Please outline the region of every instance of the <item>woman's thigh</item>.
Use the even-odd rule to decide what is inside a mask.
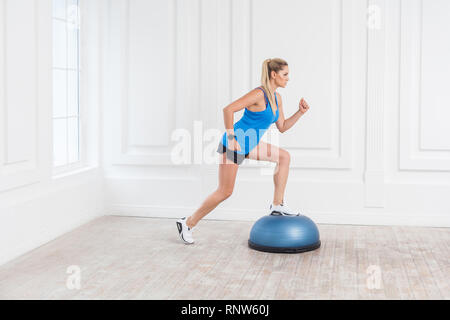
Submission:
[[[231,160],[226,157],[226,153],[221,154],[221,161],[219,165],[219,190],[229,193],[233,191],[239,165],[235,163]]]
[[[251,159],[257,160],[274,162],[278,163],[280,160],[289,156],[287,150],[283,149],[271,144],[267,143],[261,140],[256,147],[249,153],[248,158]]]

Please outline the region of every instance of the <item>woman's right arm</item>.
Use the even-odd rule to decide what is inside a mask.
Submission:
[[[239,111],[243,109],[247,106],[254,105],[260,98],[264,99],[264,95],[262,91],[257,89],[254,89],[245,95],[224,108],[223,107],[224,122],[227,134],[227,138],[229,134],[234,134],[234,113]],[[235,139],[231,141],[233,142],[228,144],[228,148],[231,150],[241,150],[239,145]]]

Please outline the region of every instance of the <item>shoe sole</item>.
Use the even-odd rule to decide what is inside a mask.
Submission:
[[[176,223],[179,234],[180,237],[182,241],[186,244],[191,244],[195,242],[189,242],[184,239],[182,232],[182,225],[181,223],[177,221]]]
[[[276,216],[300,216],[300,214],[294,215],[284,214],[278,211],[274,211],[270,214]],[[277,214],[274,214],[275,213]]]

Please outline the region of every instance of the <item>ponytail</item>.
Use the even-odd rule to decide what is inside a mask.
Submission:
[[[276,59],[267,59],[263,62],[262,69],[261,81],[261,85],[266,92],[267,95],[271,106],[273,107],[277,105],[276,104],[274,100],[273,102],[273,94],[272,90],[270,86],[270,82],[271,72],[273,71],[277,72],[281,70],[283,67],[288,65],[286,61],[282,59],[278,58],[274,58]]]

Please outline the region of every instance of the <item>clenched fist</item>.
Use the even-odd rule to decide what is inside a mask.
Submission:
[[[299,110],[302,114],[306,113],[309,109],[309,106],[307,102],[302,98],[299,104]]]

